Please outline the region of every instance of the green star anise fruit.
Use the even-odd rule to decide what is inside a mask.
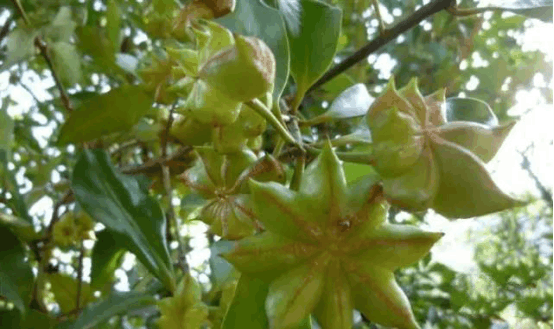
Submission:
[[[161,315],[157,322],[159,329],[198,329],[203,328],[203,324],[207,323],[208,311],[208,307],[202,303],[201,296],[201,289],[197,282],[187,273],[180,282],[173,296],[162,299],[158,303]]]
[[[413,211],[423,210],[430,208],[449,218],[464,218],[484,215],[516,206],[518,201],[501,191],[485,168],[484,163],[492,159],[513,126],[514,121],[502,126],[489,126],[475,122],[459,121],[447,122],[443,109],[445,101],[444,90],[425,97],[422,96],[417,87],[417,82],[414,78],[406,87],[397,91],[392,79],[386,90],[372,105],[366,115],[367,122],[371,132],[373,143],[373,152],[371,162],[382,177],[385,194],[391,202],[403,208]]]
[[[375,185],[373,180],[363,180],[358,185],[347,187],[343,169],[331,147],[327,145],[317,159],[306,168],[297,193],[276,182],[262,183],[251,181],[251,192],[255,213],[266,229],[263,233],[239,240],[232,251],[222,255],[244,274],[271,281],[265,306],[271,329],[282,329],[293,328],[312,312],[323,329],[350,329],[352,325],[353,309],[357,309],[373,322],[404,329],[419,328],[414,318],[409,302],[395,280],[393,272],[398,268],[415,262],[427,254],[432,245],[441,238],[442,233],[425,232],[413,226],[388,224],[386,220],[388,208],[379,185]]]
[[[199,159],[194,166],[181,175],[183,182],[190,188],[204,197],[207,201],[200,213],[200,219],[209,225],[212,232],[224,238],[231,240],[251,235],[257,231],[256,219],[251,208],[249,197],[249,188],[247,182],[250,178],[262,181],[272,180],[281,181],[285,178],[284,170],[278,162],[269,155],[259,160],[250,150],[244,150],[231,154],[223,155],[208,147],[197,147],[196,149]]]

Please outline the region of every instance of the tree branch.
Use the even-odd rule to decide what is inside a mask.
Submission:
[[[528,158],[527,153],[528,149],[534,145],[530,145],[525,151],[519,152],[522,157],[522,161],[521,165],[524,170],[526,170],[534,182],[537,188],[541,192],[541,197],[549,206],[551,209],[553,206],[553,198],[552,193],[548,190],[531,169],[531,164]]]
[[[317,81],[308,91],[309,92],[324,84],[353,66],[359,62],[365,60],[368,56],[399,36],[400,35],[417,25],[425,19],[435,14],[456,4],[456,0],[435,0],[423,6],[405,19],[391,28],[386,30],[385,33],[380,35],[350,56],[332,68]]]
[[[73,109],[68,96],[63,86],[55,69],[48,53],[48,47],[46,43],[42,39],[39,35],[35,39],[35,46],[39,49],[42,56],[45,60],[51,72],[56,86],[59,92],[62,103],[66,110],[70,112],[74,110]]]
[[[48,53],[48,45],[44,42],[40,36],[37,36],[34,40],[34,44],[39,50],[42,56],[45,60],[52,74],[56,86],[60,93],[60,97],[64,106],[70,113],[73,109],[70,103],[69,98],[61,82],[57,73],[54,68],[53,64],[50,57]],[[28,27],[31,27],[31,23],[26,14],[24,9],[21,4],[19,0],[12,0],[12,2]]]

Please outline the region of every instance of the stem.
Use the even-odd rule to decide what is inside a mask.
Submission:
[[[380,12],[379,3],[379,1],[377,0],[371,0],[376,14],[379,25],[379,28],[380,36],[384,36],[386,32],[386,27],[382,18],[382,16]]]
[[[274,127],[284,140],[301,148],[301,146],[293,137],[285,127],[281,123],[259,99],[255,99],[244,104],[247,105],[263,117]]]
[[[177,217],[172,203],[173,191],[171,184],[171,177],[169,168],[165,162],[167,161],[168,145],[167,146],[168,139],[168,135],[174,120],[174,110],[177,103],[175,103],[172,107],[170,111],[166,127],[163,135],[161,139],[162,159],[164,159],[164,163],[162,163],[162,172],[163,184],[168,204],[167,217],[167,223],[168,227],[173,227],[175,231],[174,239],[178,244],[178,263],[183,273],[186,273],[188,267],[186,263],[186,253],[183,247],[179,233],[179,229],[181,225],[179,218]]]
[[[82,238],[79,243],[79,247],[80,251],[79,252],[77,276],[77,282],[76,305],[75,309],[78,310],[81,308],[82,282],[83,284],[83,266],[84,250],[84,246]]]
[[[296,162],[294,173],[290,184],[290,189],[294,191],[298,191],[300,187],[300,185],[304,171],[305,162],[306,160],[305,155],[300,155],[302,156],[297,157]]]
[[[446,9],[455,4],[455,0],[434,0],[424,6],[390,29],[388,29],[386,35],[381,35],[370,42],[350,56],[332,68],[325,74],[310,88],[308,92],[311,91],[324,84],[353,66],[359,62],[365,60],[368,56],[413,27],[418,25],[422,21],[428,17],[445,9]]]
[[[37,36],[34,41],[34,45],[39,49],[42,56],[45,60],[52,74],[56,86],[60,93],[60,97],[62,101],[63,105],[70,113],[73,109],[70,102],[69,98],[62,85],[58,75],[53,66],[53,64],[48,53],[48,49],[47,45],[40,36]],[[28,27],[32,26],[30,21],[27,16],[24,9],[21,4],[19,0],[11,0],[18,12],[22,17],[25,23]]]

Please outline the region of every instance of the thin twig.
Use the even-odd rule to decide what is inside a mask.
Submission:
[[[77,288],[75,309],[79,310],[81,307],[82,283],[83,285],[83,265],[84,251],[85,253],[84,246],[82,238],[80,241],[79,248],[78,268],[77,277]]]
[[[54,67],[50,57],[48,53],[48,47],[46,43],[42,39],[39,35],[35,39],[35,46],[39,49],[42,56],[45,60],[52,74],[52,76],[59,92],[62,103],[66,110],[70,112],[74,110],[71,104],[68,96]]]
[[[382,18],[382,17],[379,6],[379,1],[377,0],[372,0],[372,2],[379,25],[379,28],[380,36],[384,36],[386,33],[386,27]]]
[[[171,184],[171,177],[169,168],[165,162],[161,165],[162,171],[163,184],[165,191],[168,204],[167,217],[167,223],[168,227],[173,227],[175,233],[174,238],[178,245],[178,263],[183,273],[186,273],[188,268],[186,261],[186,252],[183,246],[179,232],[181,225],[179,218],[177,217],[172,203],[173,197],[173,190]],[[163,160],[167,160],[167,152],[168,146],[167,144],[169,131],[173,123],[175,104],[171,108],[165,130],[161,140],[162,156]]]
[[[61,82],[57,73],[54,68],[53,64],[48,52],[48,45],[44,42],[40,36],[37,36],[34,40],[34,44],[40,51],[41,55],[45,60],[51,72],[56,86],[59,91],[62,102],[67,111],[72,111],[73,109],[70,103],[69,98]],[[26,14],[24,9],[21,4],[19,0],[12,0],[12,2],[28,27],[31,27],[32,25]]]
[[[358,63],[364,60],[370,55],[403,33],[416,26],[425,19],[455,4],[455,0],[435,0],[425,5],[390,29],[388,29],[386,35],[381,35],[370,42],[350,56],[332,68],[317,81],[308,91],[309,92],[319,87]]]

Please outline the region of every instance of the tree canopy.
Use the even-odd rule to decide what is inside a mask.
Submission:
[[[252,329],[487,328],[552,328],[552,189],[546,176],[536,170],[552,140],[543,148],[529,138],[522,150],[503,140],[538,107],[552,106],[552,55],[547,46],[530,42],[532,32],[552,33],[552,1],[392,0],[0,0],[0,322],[3,328],[69,328]],[[451,265],[461,256],[450,250],[452,262],[445,263],[433,252],[467,223],[474,223],[461,247],[471,254],[472,267],[465,272]],[[491,170],[503,149],[517,150],[521,170],[504,180],[529,181],[525,190],[509,193]],[[453,223],[445,232],[433,223]]]

